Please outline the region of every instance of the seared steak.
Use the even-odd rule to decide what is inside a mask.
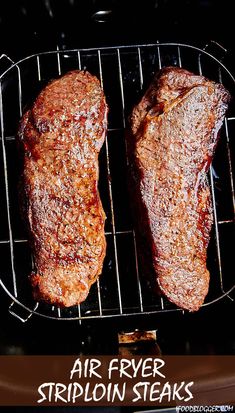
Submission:
[[[180,307],[192,311],[198,310],[203,303],[208,291],[209,275],[206,264],[208,243],[213,220],[211,196],[206,174],[212,159],[218,136],[230,98],[229,94],[221,84],[217,84],[201,76],[195,75],[183,69],[175,67],[168,67],[161,70],[155,77],[151,85],[138,105],[134,108],[130,121],[131,130],[128,135],[127,142],[132,179],[135,191],[135,207],[139,223],[139,232],[143,233],[147,239],[160,290],[174,303]]]
[[[87,296],[91,285],[101,272],[106,249],[104,230],[105,215],[101,203],[97,187],[99,171],[98,166],[98,155],[105,138],[107,123],[107,108],[103,92],[97,78],[85,71],[73,71],[47,85],[37,98],[32,108],[25,113],[21,122],[18,136],[18,140],[23,151],[23,186],[26,202],[26,211],[32,243],[35,265],[35,271],[30,275],[35,298],[63,306],[71,306],[82,302]]]

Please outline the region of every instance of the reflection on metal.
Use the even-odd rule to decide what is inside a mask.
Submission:
[[[94,13],[93,13],[91,17],[93,21],[100,23],[104,23],[110,20],[110,18],[112,14],[112,10],[100,10]]]

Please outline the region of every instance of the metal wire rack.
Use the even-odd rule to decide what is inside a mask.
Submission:
[[[191,45],[171,43],[154,44],[73,50],[59,50],[31,55],[15,63],[7,55],[2,55],[0,63],[6,66],[0,78],[1,157],[0,162],[0,254],[1,258],[0,275],[0,284],[12,300],[8,311],[25,323],[34,314],[54,319],[65,320],[103,318],[156,313],[180,310],[170,303],[165,298],[154,293],[141,265],[138,255],[138,249],[130,212],[126,181],[127,171],[124,132],[128,116],[134,104],[138,101],[157,70],[165,65],[177,65],[206,76],[213,80],[221,82],[234,94],[235,79],[223,63],[205,49],[200,49]],[[102,201],[107,217],[106,225],[107,253],[102,274],[97,282],[93,285],[86,301],[80,305],[65,310],[43,303],[34,302],[32,296],[27,276],[32,268],[32,261],[27,236],[20,215],[20,209],[17,194],[17,184],[19,176],[19,169],[15,136],[19,120],[24,110],[48,81],[74,69],[86,69],[99,78],[109,104],[108,134],[100,156],[100,178],[99,185]],[[214,211],[214,229],[208,252],[208,264],[211,274],[210,290],[204,306],[211,304],[223,298],[233,300],[232,293],[235,286],[235,279],[232,269],[233,254],[231,250],[234,234],[234,216],[235,206],[231,138],[234,133],[235,109],[231,106],[224,124],[219,145],[209,173]]]

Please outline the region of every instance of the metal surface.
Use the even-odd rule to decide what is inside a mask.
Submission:
[[[5,69],[0,78],[1,153],[0,174],[1,199],[0,210],[0,253],[1,257],[0,284],[12,300],[9,311],[23,322],[28,320],[33,314],[60,320],[103,318],[156,313],[168,311],[180,311],[177,307],[154,293],[138,258],[138,248],[131,218],[126,181],[127,175],[127,166],[124,131],[131,108],[137,103],[156,71],[161,67],[168,65],[177,65],[204,75],[213,80],[223,82],[234,96],[235,78],[220,61],[208,52],[191,45],[169,43],[60,51],[58,50],[29,56],[14,64],[7,56],[3,55],[1,61],[7,63],[9,67]],[[86,301],[80,305],[67,309],[62,309],[42,303],[34,303],[29,285],[28,276],[32,267],[32,261],[26,233],[20,215],[20,209],[17,194],[17,184],[19,177],[19,169],[15,137],[18,123],[22,113],[48,81],[74,69],[86,69],[99,78],[107,98],[109,109],[109,125],[108,134],[100,156],[100,191],[103,204],[107,217],[106,225],[107,253],[102,274],[96,284],[92,286],[90,293]],[[235,203],[230,139],[234,131],[235,112],[232,105],[221,133],[221,137],[209,175],[211,185],[215,224],[208,253],[208,264],[211,274],[210,289],[204,307],[224,298],[233,300],[231,294],[234,288],[235,280],[232,272],[233,256],[230,250],[231,240],[234,235],[234,213]]]

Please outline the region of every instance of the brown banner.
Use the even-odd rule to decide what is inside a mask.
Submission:
[[[95,405],[110,406],[126,405],[139,406],[174,406],[195,405],[208,406],[226,404],[235,405],[235,356],[171,356],[161,357],[135,356],[126,358],[118,356],[27,356],[0,356],[0,406],[91,406]]]

